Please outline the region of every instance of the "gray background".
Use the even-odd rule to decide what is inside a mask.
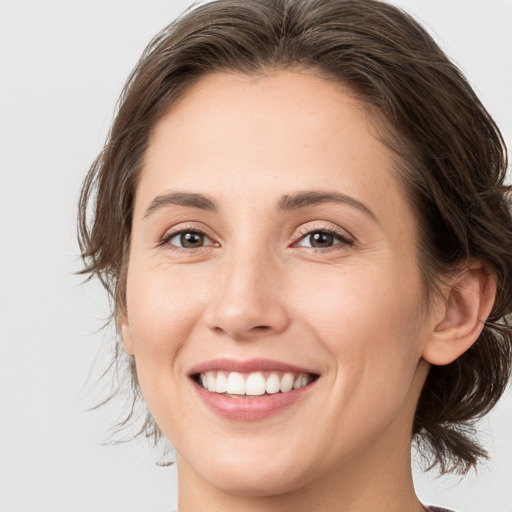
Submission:
[[[141,511],[170,511],[176,503],[176,469],[154,466],[158,453],[148,450],[144,442],[114,447],[101,446],[107,428],[118,412],[118,404],[105,411],[85,412],[97,400],[102,388],[86,385],[89,369],[94,368],[90,381],[94,382],[107,355],[113,329],[100,330],[109,307],[104,293],[96,283],[80,285],[81,279],[72,273],[80,267],[75,236],[76,203],[81,180],[101,146],[111,121],[113,108],[123,82],[149,39],[188,5],[189,1],[121,0],[112,1],[0,0],[0,512]],[[510,147],[512,143],[512,0],[401,0],[396,2],[427,24],[445,50],[461,66],[502,129]],[[441,504],[465,512],[512,512],[512,397],[510,393],[481,425],[482,435],[493,460],[459,483],[456,477],[416,476],[417,491],[424,502]]]

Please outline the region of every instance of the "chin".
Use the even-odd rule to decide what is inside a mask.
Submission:
[[[286,494],[295,491],[305,485],[305,479],[294,473],[290,473],[288,470],[268,471],[254,470],[254,468],[247,468],[242,471],[238,470],[235,471],[226,469],[225,471],[217,467],[214,475],[211,475],[210,483],[216,488],[234,496],[260,498]]]
[[[306,464],[298,464],[297,456],[287,457],[282,454],[261,456],[261,452],[256,458],[250,454],[233,456],[233,452],[227,452],[225,458],[221,455],[214,459],[210,459],[194,463],[196,470],[200,473],[201,478],[210,483],[214,487],[230,495],[243,497],[260,497],[280,495],[292,492],[306,485],[311,476]]]

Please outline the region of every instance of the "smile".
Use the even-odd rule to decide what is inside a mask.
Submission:
[[[234,397],[241,396],[258,396],[269,395],[279,393],[287,393],[293,390],[299,389],[307,385],[314,380],[313,374],[288,372],[270,371],[264,372],[260,371],[247,373],[219,371],[209,371],[197,374],[196,381],[205,389],[211,392],[222,394]]]
[[[216,415],[230,420],[241,421],[250,421],[261,420],[284,411],[310,393],[320,375],[307,369],[268,359],[255,359],[244,361],[229,359],[217,359],[205,362],[194,367],[188,374],[194,384],[194,389],[201,402]]]

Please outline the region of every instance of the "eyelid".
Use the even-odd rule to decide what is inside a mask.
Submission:
[[[168,229],[159,241],[158,246],[168,246],[172,248],[172,250],[188,252],[205,248],[209,248],[220,244],[203,228],[199,227],[196,225],[185,225],[181,225]],[[202,235],[212,243],[195,248],[187,248],[172,244],[170,242],[173,238],[187,232],[197,233]]]
[[[313,226],[309,225],[301,227],[295,237],[295,242],[291,245],[294,246],[303,247],[314,250],[324,252],[335,249],[340,245],[345,246],[352,246],[355,242],[355,238],[350,233],[343,229],[335,227],[323,225],[319,226],[317,225]],[[331,234],[341,242],[333,245],[327,248],[323,248],[300,246],[298,244],[301,240],[314,233],[320,233],[318,232]]]

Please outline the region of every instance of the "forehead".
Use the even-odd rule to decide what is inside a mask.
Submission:
[[[227,145],[232,155],[237,153],[237,143],[242,143],[244,154],[250,148],[259,153],[268,148],[280,146],[280,154],[284,156],[299,155],[321,148],[326,150],[340,142],[340,137],[344,137],[344,145],[372,143],[374,152],[387,149],[376,142],[370,134],[371,126],[367,121],[368,117],[361,104],[342,86],[305,71],[275,71],[267,75],[248,76],[239,74],[217,73],[208,75],[187,89],[171,107],[157,125],[150,140],[150,150],[146,156],[146,164],[151,164],[152,149],[161,151],[168,143],[196,151],[221,143],[216,149],[225,149]]]
[[[307,72],[289,71],[276,71],[264,76],[250,76],[222,73],[208,75],[191,87],[171,107],[154,129],[146,155],[136,197],[136,210],[141,210],[157,195],[167,190],[190,191],[225,197],[242,202],[276,203],[279,197],[294,191],[310,189],[333,190],[372,204],[378,209],[384,207],[390,213],[406,210],[400,184],[394,175],[394,154],[374,136],[374,131],[361,104],[338,85]]]

